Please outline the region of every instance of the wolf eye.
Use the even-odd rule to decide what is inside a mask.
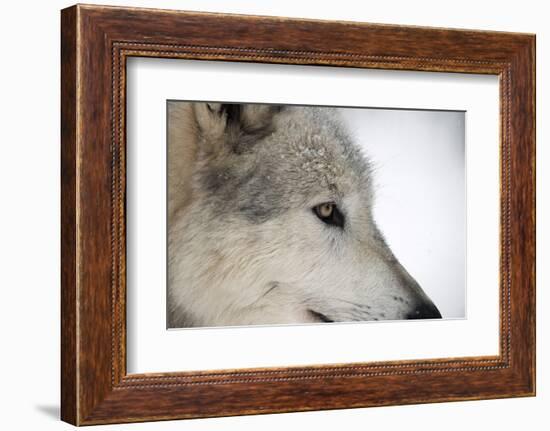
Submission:
[[[337,206],[334,202],[326,202],[313,207],[313,211],[317,216],[320,220],[329,225],[335,225],[333,226],[343,227],[344,223],[344,216],[339,210]]]

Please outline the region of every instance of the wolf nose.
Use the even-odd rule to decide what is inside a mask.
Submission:
[[[418,306],[411,312],[407,315],[406,319],[433,319],[442,317],[437,307],[431,302],[424,302]]]

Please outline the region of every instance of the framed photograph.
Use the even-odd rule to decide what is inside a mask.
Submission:
[[[62,350],[61,417],[73,425],[83,425],[528,396],[535,395],[535,35],[524,34],[82,5],[61,12],[62,226]]]

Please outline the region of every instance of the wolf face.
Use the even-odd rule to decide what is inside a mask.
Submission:
[[[345,129],[337,110],[325,108],[205,103],[176,103],[170,114],[169,185],[169,327],[269,324],[397,319],[441,318],[437,308],[397,260],[387,245],[372,216],[373,193],[372,174],[368,161]]]

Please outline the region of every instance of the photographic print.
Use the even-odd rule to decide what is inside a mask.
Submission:
[[[168,163],[168,247],[167,328],[174,328],[388,321],[420,319],[465,318],[465,305],[465,112],[446,111],[178,101],[167,101]]]
[[[534,34],[389,25],[84,5],[76,5],[61,11],[61,418],[69,424],[84,425],[499,398],[535,395],[535,38]]]

